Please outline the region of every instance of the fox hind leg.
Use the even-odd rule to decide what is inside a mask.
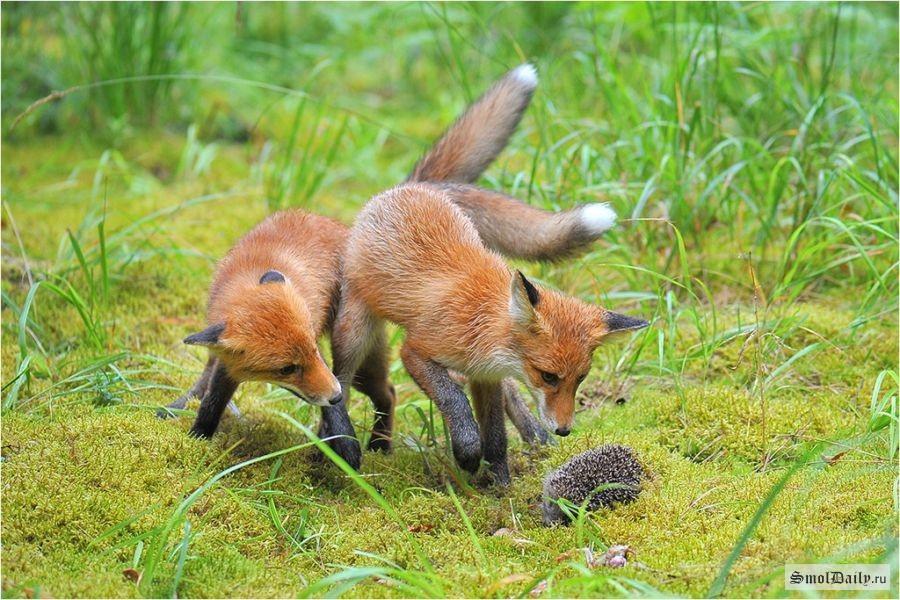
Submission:
[[[389,452],[391,449],[394,411],[396,400],[396,392],[388,377],[389,369],[389,355],[383,327],[378,325],[375,329],[371,348],[355,376],[354,387],[359,391],[369,397],[373,404],[375,415],[372,433],[368,445],[369,450]]]
[[[452,379],[446,368],[425,357],[414,349],[407,340],[400,352],[405,368],[418,385],[434,402],[442,414],[450,433],[452,449],[457,463],[468,472],[475,473],[479,468],[482,455],[480,435],[467,398],[461,387]]]

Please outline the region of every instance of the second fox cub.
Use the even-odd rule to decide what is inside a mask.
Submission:
[[[536,399],[542,421],[559,435],[568,435],[573,423],[575,392],[590,370],[592,351],[612,333],[645,327],[648,322],[614,313],[531,283],[520,271],[512,271],[488,246],[511,256],[552,257],[574,250],[612,226],[615,215],[604,205],[590,205],[557,217],[527,207],[511,198],[469,186],[427,183],[429,172],[452,173],[459,158],[452,150],[457,146],[440,143],[418,166],[410,182],[372,198],[359,215],[350,233],[345,257],[342,296],[333,334],[334,369],[342,383],[350,381],[373,343],[382,338],[383,321],[392,321],[407,329],[401,356],[408,373],[441,410],[449,429],[455,459],[465,469],[476,472],[483,456],[489,463],[496,482],[509,482],[503,412],[503,379],[511,377],[523,382]],[[444,136],[464,140],[458,132],[478,130],[470,122],[478,116],[478,102]],[[449,369],[465,374],[470,383],[478,426],[462,388],[452,379]]]
[[[361,456],[358,441],[342,399],[341,386],[323,359],[317,345],[319,337],[330,330],[340,283],[340,265],[347,233],[345,225],[327,218],[299,211],[284,211],[273,215],[258,225],[239,241],[219,264],[209,295],[207,328],[186,338],[184,343],[208,346],[211,354],[202,376],[186,394],[168,406],[180,410],[194,395],[200,399],[200,406],[191,432],[202,437],[209,437],[216,431],[221,417],[241,381],[273,382],[312,404],[321,406],[322,418],[319,433],[350,464],[358,468]],[[394,401],[394,391],[388,380],[387,354],[375,343],[353,383],[361,391],[368,394],[380,415],[389,415]],[[386,448],[391,426],[382,419],[376,421],[370,448]]]

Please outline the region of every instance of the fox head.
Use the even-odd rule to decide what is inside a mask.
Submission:
[[[303,300],[293,286],[289,285],[282,274],[276,271],[268,271],[261,278],[258,284],[237,295],[237,300],[230,304],[224,321],[212,324],[204,330],[185,338],[184,343],[207,346],[223,364],[234,381],[265,381],[279,385],[312,404],[322,406],[339,403],[341,399],[341,387],[319,352],[309,313]]]
[[[510,315],[513,321],[513,336],[521,357],[523,381],[536,399],[541,419],[549,429],[562,436],[568,435],[573,425],[576,391],[589,372],[594,349],[613,333],[643,328],[649,325],[646,321],[614,313],[546,289],[538,289],[517,270],[512,277],[510,307]]]

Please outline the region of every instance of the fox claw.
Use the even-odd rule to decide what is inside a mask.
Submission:
[[[482,455],[480,444],[470,445],[459,445],[453,444],[453,450],[454,458],[459,466],[468,472],[473,474],[477,472],[480,466]]]
[[[358,471],[361,465],[361,450],[359,442],[355,439],[336,438],[328,441],[328,445],[349,465]]]

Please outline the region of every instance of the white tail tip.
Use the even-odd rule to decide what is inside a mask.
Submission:
[[[612,228],[615,224],[617,216],[613,209],[607,203],[593,203],[581,207],[579,217],[583,226],[594,235],[598,235]]]
[[[538,76],[535,68],[531,63],[526,63],[519,66],[511,71],[511,76],[520,83],[532,89],[536,87],[538,83]]]

